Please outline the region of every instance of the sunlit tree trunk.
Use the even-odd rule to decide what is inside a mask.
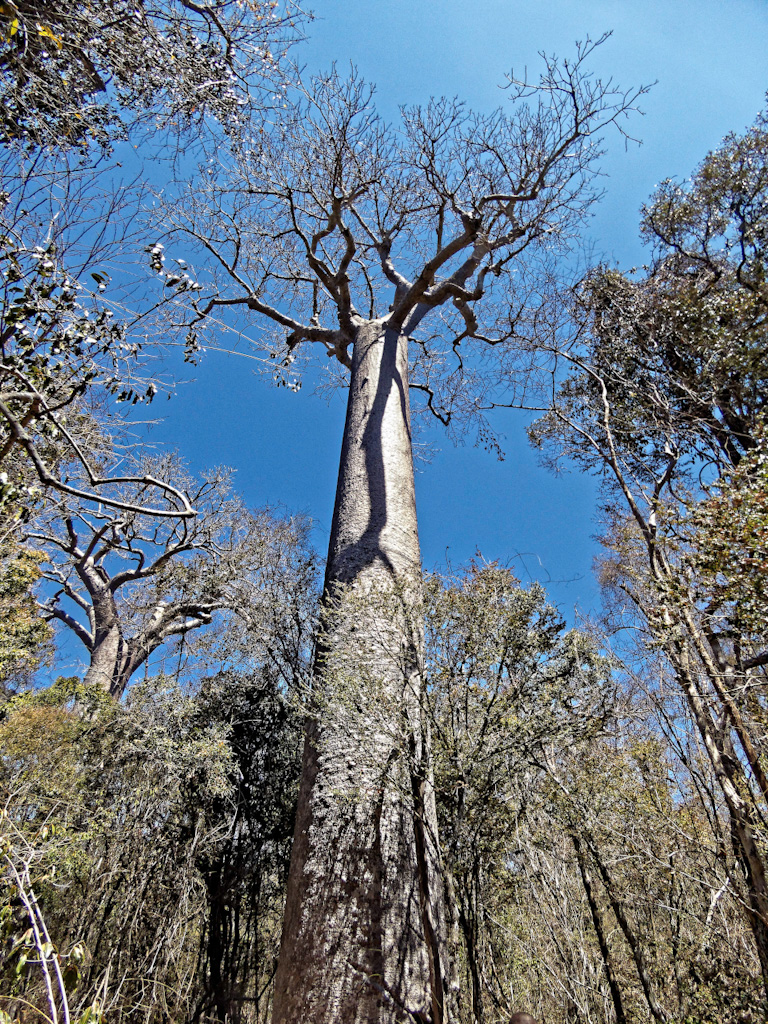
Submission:
[[[407,339],[374,320],[357,329],[326,580],[324,635],[316,665],[314,707],[307,736],[274,1005],[274,1024],[352,1024],[421,1020],[445,1021],[442,908],[428,734],[421,711],[422,628],[418,618],[420,556],[416,518],[407,373]]]
[[[98,586],[91,583],[91,589],[94,628],[92,646],[90,653],[90,664],[84,679],[86,685],[93,685],[108,693],[112,693],[118,696],[122,693],[121,669],[126,658],[126,646],[113,594],[107,586]]]
[[[124,635],[115,597],[107,584],[91,587],[93,638],[90,648],[90,663],[84,679],[86,686],[93,685],[119,699],[123,694],[133,673],[145,660],[150,651],[127,639]]]

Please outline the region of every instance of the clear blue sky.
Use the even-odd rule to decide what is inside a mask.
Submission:
[[[768,79],[768,3],[764,0],[395,0],[315,0],[316,19],[300,57],[310,70],[355,62],[367,79],[377,84],[380,111],[394,119],[399,104],[424,101],[431,95],[456,95],[480,110],[506,102],[499,87],[509,69],[539,73],[539,50],[564,56],[573,53],[574,41],[614,31],[593,62],[596,72],[626,86],[657,81],[632,129],[644,144],[625,149],[618,136],[608,139],[609,153],[604,162],[606,196],[588,229],[597,253],[627,268],[644,261],[637,231],[639,206],[665,177],[686,177],[729,130],[743,130],[764,105]],[[590,568],[595,553],[594,482],[574,472],[556,477],[539,467],[527,446],[522,419],[508,412],[499,421],[508,458],[503,462],[469,443],[456,449],[435,430],[423,438],[441,449],[418,473],[417,489],[423,557],[426,568],[463,563],[478,550],[488,559],[513,560],[522,579],[539,578],[570,619],[575,606],[587,613],[598,602]],[[236,467],[238,488],[253,505],[270,504],[308,513],[317,522],[317,546],[324,548],[331,519],[344,411],[343,394],[327,401],[312,393],[311,380],[298,395],[272,388],[246,360],[209,354],[173,399],[155,410],[167,418],[152,433],[157,440],[176,446],[197,470],[220,463]]]

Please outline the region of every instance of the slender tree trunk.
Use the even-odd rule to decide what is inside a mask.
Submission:
[[[622,901],[617,892],[607,865],[600,855],[596,842],[587,834],[587,843],[601,878],[612,909],[631,951],[645,998],[649,1009],[654,1018],[661,1024],[666,1024],[669,1017],[654,995],[652,982],[640,941],[624,909]]]
[[[768,997],[768,884],[764,854],[758,842],[758,832],[754,824],[757,808],[742,764],[735,755],[725,732],[718,735],[681,645],[680,651],[673,649],[669,656],[707,751],[730,815],[732,844],[738,860],[742,867],[747,885],[744,903],[745,913],[752,932],[761,967],[764,991]]]
[[[412,610],[418,604],[420,559],[415,505],[407,373],[407,340],[376,321],[360,325],[356,338],[326,579],[324,636],[316,665],[313,715],[307,732],[279,964],[275,984],[273,1024],[365,1024],[414,1021],[444,1022],[443,916],[428,738],[421,713],[422,626]]]
[[[604,924],[594,891],[590,869],[581,843],[575,831],[571,836],[586,896],[602,959],[616,1018],[616,1024],[626,1024],[626,1015],[623,1004],[621,989],[614,969],[613,960],[608,943]]]
[[[483,996],[483,984],[481,962],[481,952],[479,947],[478,894],[479,881],[477,877],[477,862],[475,862],[466,893],[466,907],[460,910],[460,920],[464,937],[467,969],[471,990],[471,1000],[473,1019],[473,1024],[485,1024],[486,1018]]]

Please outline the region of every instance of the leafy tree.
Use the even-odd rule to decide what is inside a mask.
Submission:
[[[538,585],[523,590],[510,571],[497,565],[472,564],[466,573],[449,579],[433,578],[428,582],[426,600],[426,681],[434,741],[435,782],[450,915],[460,936],[460,960],[466,968],[466,983],[455,980],[461,1011],[457,1018],[483,1022],[514,1011],[504,979],[507,968],[506,901],[514,884],[509,872],[516,832],[526,817],[532,775],[538,779],[548,751],[564,749],[600,733],[613,713],[617,695],[610,679],[610,666],[586,634],[568,631]]]
[[[655,681],[659,666],[649,662],[628,693],[615,674],[608,692],[601,688],[599,661],[592,689],[580,671],[556,684],[557,697],[545,680],[556,676],[559,658],[544,653],[538,671],[525,671],[528,643],[521,629],[523,669],[508,689],[496,687],[496,665],[484,668],[483,650],[493,650],[493,609],[505,623],[501,588],[487,607],[471,576],[450,597],[434,621],[438,655],[434,663],[436,780],[445,857],[457,899],[458,962],[468,981],[459,986],[455,1019],[503,1022],[521,1005],[552,1022],[596,1022],[608,1020],[759,1021],[764,1014],[758,961],[740,897],[729,878],[735,866],[727,808],[691,718],[675,689]],[[510,715],[517,694],[524,708],[541,686],[536,715]],[[473,607],[479,613],[476,631],[460,613]],[[474,935],[464,936],[464,915],[474,922]],[[452,845],[458,820],[465,842]],[[515,642],[503,654],[514,667]],[[530,593],[517,591],[520,609]],[[570,684],[580,701],[568,702]]]
[[[89,705],[89,691],[68,681],[40,694],[17,698],[2,721],[4,833],[12,851],[21,850],[30,866],[28,877],[55,948],[68,958],[77,946],[81,951],[76,987],[68,995],[73,1017],[98,1001],[102,1013],[119,1018],[139,1006],[148,1014],[184,1013],[194,995],[194,978],[199,928],[205,912],[202,881],[194,869],[195,856],[217,839],[208,810],[212,801],[229,792],[232,761],[220,723],[194,724],[188,705],[172,687],[148,687],[136,693],[128,706],[90,701],[91,720],[70,709],[73,697]],[[12,1010],[16,999],[39,1006],[45,999],[38,970],[16,974],[16,954],[5,958],[4,998]],[[13,910],[17,886],[14,874],[5,874],[4,904],[12,909],[11,922],[18,936],[30,927],[23,914]]]
[[[235,764],[232,793],[215,808],[222,825],[217,843],[201,852],[196,864],[206,887],[206,912],[202,962],[204,973],[202,1006],[218,1019],[267,1021],[271,1007],[272,984],[277,964],[283,904],[293,831],[300,764],[301,721],[295,707],[280,690],[279,677],[270,668],[248,674],[229,671],[204,680],[197,702],[198,721],[223,721],[228,729],[228,742]],[[293,664],[294,673],[300,675],[300,663]]]
[[[0,8],[0,96],[2,111],[0,142],[18,142],[34,146],[87,146],[94,141],[104,146],[124,132],[127,122],[159,120],[164,127],[194,129],[212,115],[233,131],[254,103],[263,103],[267,84],[274,84],[276,68],[305,18],[297,6],[268,3],[241,4],[230,0],[210,4],[179,0],[163,0],[150,6],[120,1],[74,8],[62,0],[4,0]]]
[[[185,158],[179,143],[220,146],[225,136],[232,140],[282,94],[287,50],[299,38],[307,17],[291,4],[226,1],[213,4],[172,0],[150,5],[119,2],[74,7],[56,0],[9,0],[0,4],[0,174],[4,183],[0,195],[0,452],[6,505],[15,495],[19,514],[36,501],[39,488],[67,491],[68,464],[75,462],[84,473],[87,492],[109,502],[109,479],[94,454],[93,412],[111,416],[114,428],[119,410],[152,397],[161,385],[140,370],[139,350],[154,336],[150,319],[154,300],[141,296],[139,312],[118,322],[100,299],[109,285],[113,303],[118,297],[117,286],[103,266],[118,267],[117,281],[124,279],[127,248],[147,245],[135,225],[145,192],[143,174],[136,164],[134,149],[139,139],[150,146],[158,167]],[[174,278],[176,286],[194,284],[183,272]],[[155,510],[170,492],[160,484]]]
[[[737,468],[725,473],[705,498],[692,509],[687,524],[684,562],[688,567],[700,604],[706,602],[710,614],[719,624],[719,630],[739,637],[742,645],[756,652],[754,669],[760,667],[760,649],[765,636],[765,623],[768,616],[768,595],[766,584],[768,569],[768,480],[765,432],[761,427],[754,438],[755,447],[740,461]]]
[[[695,756],[694,768],[706,785],[699,793],[645,701],[635,700],[634,707],[613,724],[614,735],[570,750],[558,750],[548,759],[539,797],[522,829],[518,870],[527,883],[548,896],[535,930],[544,940],[579,1018],[682,1020],[760,1020],[764,1012],[758,961],[738,896],[728,881],[734,855],[727,856],[729,820],[706,757]],[[557,927],[562,950],[545,938],[557,899],[568,903]],[[564,976],[570,965],[586,961],[590,969],[568,982]],[[673,725],[683,737],[691,726],[682,715]],[[559,865],[547,878],[545,861]],[[565,937],[570,922],[575,937]]]
[[[685,185],[665,182],[644,211],[643,228],[655,245],[655,263],[640,280],[600,267],[576,290],[572,315],[579,328],[566,342],[553,331],[549,346],[571,369],[555,386],[556,398],[546,415],[533,429],[533,438],[556,459],[566,455],[602,475],[606,483],[607,549],[602,578],[614,596],[614,607],[633,614],[649,649],[662,649],[686,698],[727,804],[737,861],[729,881],[741,894],[768,990],[768,895],[764,826],[768,785],[763,762],[766,643],[764,625],[740,614],[742,592],[745,612],[761,589],[760,498],[762,451],[761,433],[768,382],[765,337],[767,298],[764,288],[768,135],[764,116],[742,136],[729,136]],[[735,513],[720,538],[710,529],[730,504],[734,512],[746,498],[743,521]]]
[[[293,697],[306,677],[311,650],[313,560],[300,530],[285,523],[280,552],[270,549],[270,570],[250,580],[250,614],[228,625],[226,647],[215,650],[233,666],[196,682],[188,677],[144,679],[119,703],[99,689],[72,679],[8,700],[0,718],[0,856],[0,926],[5,944],[0,952],[0,996],[3,1007],[32,1006],[51,1014],[43,967],[60,963],[66,979],[60,996],[53,987],[54,1017],[68,1004],[71,1020],[91,1013],[126,1022],[140,1012],[147,1021],[225,1019],[265,1023],[269,1012],[298,782],[301,720]],[[34,894],[36,920],[44,921],[50,943],[45,964],[30,937],[30,913],[20,894]]]
[[[3,293],[0,308],[0,461],[4,475],[0,509],[23,518],[38,501],[44,488],[83,500],[93,496],[116,509],[126,504],[108,490],[116,484],[145,484],[145,503],[152,504],[152,482],[162,495],[178,499],[172,514],[193,515],[193,509],[181,491],[162,481],[107,473],[104,465],[107,447],[83,401],[86,395],[92,406],[97,397],[133,404],[151,399],[158,389],[153,380],[142,379],[137,365],[138,345],[127,341],[126,326],[114,320],[111,311],[83,296],[83,286],[62,268],[53,244],[27,249],[21,240],[14,242],[7,236],[2,246]],[[101,289],[106,287],[104,276],[94,273]],[[80,476],[79,486],[70,478]]]
[[[566,240],[595,197],[593,178],[601,130],[624,119],[637,97],[590,78],[583,67],[593,47],[587,43],[572,64],[548,63],[539,89],[511,82],[514,110],[475,115],[458,102],[437,100],[422,108],[405,108],[397,132],[377,118],[370,89],[354,74],[345,82],[335,70],[300,86],[291,110],[272,133],[254,133],[222,170],[165,215],[171,226],[199,244],[200,259],[218,269],[193,297],[188,349],[195,352],[209,315],[224,310],[256,315],[272,328],[287,378],[298,347],[310,342],[349,371],[349,401],[326,577],[328,615],[316,680],[327,717],[314,716],[307,745],[276,995],[275,1020],[347,1020],[420,1013],[443,1020],[447,967],[443,957],[438,852],[430,839],[435,823],[420,679],[421,631],[410,609],[418,600],[419,558],[411,449],[409,387],[420,389],[444,422],[474,402],[472,357],[509,338],[526,298],[514,289],[514,273],[529,258]],[[335,659],[346,662],[349,644],[386,692],[391,713],[359,731],[340,726],[344,715],[328,709]],[[408,740],[402,742],[401,715],[406,711]],[[375,595],[366,612],[365,594]]]

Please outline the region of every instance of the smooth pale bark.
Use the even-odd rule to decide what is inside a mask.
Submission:
[[[168,637],[182,634],[201,625],[210,623],[212,611],[221,606],[212,601],[207,606],[196,603],[186,605],[158,602],[146,626],[130,639],[125,636],[113,588],[104,570],[85,565],[78,570],[85,582],[91,599],[89,617],[92,629],[91,634],[61,609],[55,609],[53,614],[75,631],[90,652],[90,664],[84,680],[86,685],[94,685],[117,699],[121,698],[133,674]]]
[[[409,612],[418,595],[420,562],[415,503],[407,373],[407,340],[375,320],[359,326],[356,337],[326,580],[325,636],[315,671],[315,711],[307,735],[279,964],[275,984],[273,1024],[365,1024],[406,1021],[444,1021],[443,915],[428,737],[419,695],[422,628]]]
[[[90,654],[90,664],[84,680],[86,685],[93,685],[117,697],[121,695],[130,676],[129,666],[131,659],[122,631],[114,596],[107,586],[92,586],[91,591],[93,613],[92,617],[95,622],[93,644]]]
[[[91,619],[95,624],[90,652],[90,664],[84,679],[85,686],[94,685],[118,700],[122,696],[133,674],[144,662],[151,651],[151,647],[129,640],[124,636],[115,598],[108,584],[90,585],[92,604]]]

